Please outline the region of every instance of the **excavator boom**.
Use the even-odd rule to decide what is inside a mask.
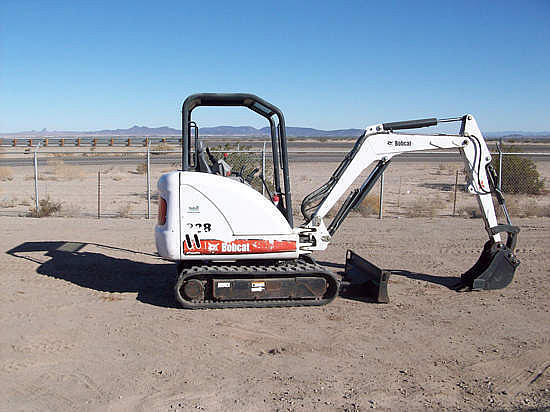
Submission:
[[[514,253],[519,228],[512,226],[502,193],[495,186],[496,177],[491,165],[491,155],[476,121],[472,115],[468,114],[460,117],[439,120],[434,118],[399,122],[377,124],[368,127],[334,173],[328,182],[304,198],[301,209],[307,223],[302,226],[306,243],[302,244],[302,249],[309,251],[324,250],[328,245],[332,236],[352,209],[358,207],[386,168],[394,156],[409,152],[442,149],[458,149],[463,159],[467,176],[467,190],[476,197],[489,238],[477,263],[461,277],[457,289],[497,289],[507,286],[511,281],[519,262]],[[400,129],[414,129],[436,125],[441,122],[460,122],[460,132],[455,135],[404,134],[394,132]],[[353,190],[348,196],[329,225],[325,226],[323,219],[364,170],[374,162],[378,162],[360,188]],[[381,282],[382,271],[374,265],[363,262],[360,266],[374,270],[358,270],[365,273],[365,278],[379,285],[386,285],[388,276],[384,275],[386,282]],[[354,281],[358,281],[357,269],[353,263],[359,261],[356,255],[348,253],[346,267]],[[498,224],[492,198],[494,192],[507,220],[506,224]],[[503,244],[500,233],[508,233],[507,242]],[[382,290],[376,294],[388,296]]]

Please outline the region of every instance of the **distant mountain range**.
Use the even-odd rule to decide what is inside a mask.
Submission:
[[[177,136],[181,135],[181,130],[168,127],[163,127],[151,128],[144,126],[136,126],[126,129],[101,130],[95,131],[51,131],[44,129],[37,131],[27,131],[11,133],[0,133],[1,137],[51,137],[74,136],[146,136],[150,137],[159,136]],[[258,129],[250,126],[217,126],[215,127],[204,127],[199,129],[200,134],[204,136],[228,136],[251,137],[264,137],[270,135],[270,129],[266,127]],[[287,136],[292,137],[326,138],[330,137],[339,138],[343,138],[350,137],[355,138],[361,135],[363,129],[354,129],[322,130],[312,128],[298,127],[286,127]],[[550,138],[550,131],[540,132],[510,131],[504,131],[502,132],[491,132],[485,133],[485,136],[491,138],[541,138],[543,139]]]
[[[12,133],[0,133],[0,136],[41,137],[52,136],[147,136],[151,137],[156,136],[177,136],[181,135],[181,130],[168,127],[163,127],[151,128],[144,126],[136,126],[126,129],[120,129],[89,131],[51,131],[44,129],[37,131],[27,131]],[[264,137],[270,135],[270,128],[266,127],[258,129],[250,126],[217,126],[215,127],[203,127],[199,129],[199,133],[204,136],[233,136],[256,137]],[[320,130],[311,128],[293,127],[286,127],[287,136],[298,137],[357,137],[362,133],[362,129]]]

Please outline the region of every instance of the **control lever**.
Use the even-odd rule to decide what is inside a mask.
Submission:
[[[213,166],[215,166],[216,165],[218,161],[211,153],[209,148],[207,146],[206,148],[206,152],[209,158],[209,159]]]
[[[248,184],[252,184],[251,183],[254,178],[254,177],[259,170],[259,168],[256,168],[248,174],[245,178],[245,179]]]
[[[265,189],[266,190],[269,197],[269,199],[273,199],[273,197],[265,181],[264,176],[261,172],[259,176],[259,177],[261,180]]]

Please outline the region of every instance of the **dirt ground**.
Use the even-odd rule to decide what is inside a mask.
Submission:
[[[388,305],[339,298],[325,307],[189,311],[178,308],[172,294],[174,265],[154,257],[153,220],[127,219],[42,218],[0,217],[3,235],[0,239],[0,282],[4,290],[0,298],[0,409],[10,411],[136,410],[149,411],[201,410],[212,411],[301,410],[354,411],[371,409],[414,410],[436,409],[461,410],[508,410],[550,408],[550,294],[547,286],[550,264],[550,218],[515,219],[522,231],[517,252],[522,262],[511,285],[501,291],[457,293],[447,287],[477,259],[485,238],[481,220],[452,217],[375,219],[354,215],[345,221],[327,252],[315,256],[335,272],[340,271],[349,247],[382,267],[398,271],[390,278]]]

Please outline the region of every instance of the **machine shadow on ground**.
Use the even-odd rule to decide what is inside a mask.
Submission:
[[[388,283],[389,294],[391,298],[391,289],[392,277],[397,276],[405,277],[414,280],[424,281],[430,283],[443,286],[454,291],[456,287],[460,282],[460,277],[444,276],[438,276],[396,269],[389,269],[388,271],[392,273]],[[361,285],[350,285],[343,283],[340,290],[339,295],[341,298],[359,301],[369,303],[377,303],[376,299],[372,297],[367,288]],[[345,272],[345,264],[326,261],[316,261],[321,265],[331,269],[339,275],[344,276]],[[336,272],[337,268],[342,270]]]
[[[413,280],[419,280],[443,286],[454,290],[454,286],[459,282],[460,278],[459,276],[455,277],[451,276],[439,276],[420,273],[397,269],[387,269],[391,272],[392,276],[399,276],[406,277]],[[344,264],[325,261],[321,261],[317,260],[317,264],[318,263],[323,266],[334,269],[343,269],[335,273],[342,275],[344,274],[345,265]]]
[[[93,246],[115,252],[121,252],[152,256],[155,255],[100,244],[59,241],[47,242],[26,242],[5,252],[10,255],[40,264],[36,271],[42,275],[71,282],[79,286],[102,292],[117,293],[137,293],[137,300],[143,303],[161,307],[174,308],[180,308],[173,294],[173,287],[176,280],[176,272],[174,263],[153,264],[122,258],[118,258],[95,252],[81,251],[87,246]],[[411,279],[425,281],[452,289],[460,278],[454,277],[444,277],[412,272],[403,270],[391,270],[393,276],[402,276]],[[338,294],[341,298],[371,303],[376,302],[360,287],[344,285]],[[322,261],[317,262],[322,265],[330,268],[339,275],[343,275],[344,264]],[[45,253],[50,259],[44,262],[33,252]]]
[[[119,293],[137,293],[137,300],[144,303],[162,307],[175,308],[181,307],[176,301],[172,291],[176,278],[176,271],[174,263],[151,264],[123,258],[118,258],[99,253],[81,251],[86,246],[91,245],[113,251],[131,253],[138,255],[153,255],[99,244],[57,241],[49,242],[25,242],[5,253],[40,264],[37,270],[39,274],[68,281],[80,286],[102,292]],[[44,252],[50,259],[45,262],[37,259],[37,255],[31,252]]]

